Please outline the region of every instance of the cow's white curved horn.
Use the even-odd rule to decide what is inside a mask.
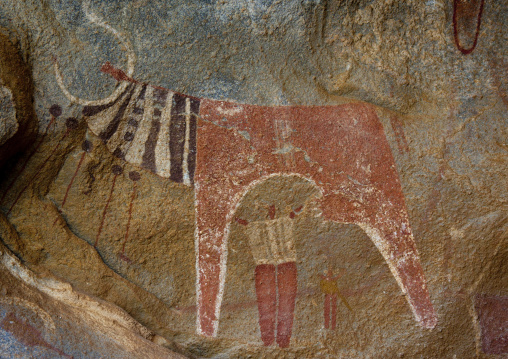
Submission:
[[[104,28],[113,34],[125,48],[127,55],[127,69],[126,74],[130,77],[133,75],[136,59],[135,53],[131,43],[122,34],[102,20],[89,9],[89,0],[83,1],[83,9],[87,18],[93,23]],[[111,95],[103,99],[97,100],[86,100],[75,96],[70,93],[64,83],[62,75],[56,60],[54,66],[56,80],[59,86],[65,95],[71,102],[85,106],[100,106],[111,102],[118,98],[124,91],[129,84],[125,81],[118,86]]]

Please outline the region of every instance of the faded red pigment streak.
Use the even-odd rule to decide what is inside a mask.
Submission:
[[[477,295],[475,299],[475,309],[478,314],[478,318],[481,327],[482,347],[483,352],[489,354],[508,354],[508,296],[482,295]]]
[[[217,334],[227,266],[227,244],[230,224],[235,219],[235,212],[245,194],[268,178],[275,176],[298,176],[319,188],[322,196],[316,201],[325,220],[356,224],[362,228],[375,244],[387,262],[419,323],[426,328],[433,328],[437,322],[416,248],[394,159],[383,129],[374,107],[363,103],[352,103],[335,106],[258,106],[191,97],[122,77],[121,71],[108,67],[103,70],[131,83],[119,97],[106,105],[84,107],[83,112],[90,128],[117,157],[173,181],[194,187],[196,212],[197,332],[211,337]],[[277,339],[280,346],[288,345],[292,326],[296,280],[296,264],[289,262],[280,264],[275,272],[270,266],[255,270],[270,283],[275,283],[279,292]],[[262,300],[262,305],[272,303],[263,313],[268,314],[260,320],[273,327],[272,300]],[[262,294],[273,298],[273,288]],[[262,340],[268,342],[273,340],[269,334]]]
[[[43,134],[37,143],[32,151],[27,157],[23,163],[20,169],[13,178],[7,187],[3,194],[1,200],[0,198],[0,203],[4,203],[3,202],[7,194],[10,190],[19,177],[25,169],[28,163],[33,156],[38,150],[43,142],[50,128],[55,122],[56,118],[60,116],[62,111],[60,107],[56,104],[51,106],[49,111],[51,116],[50,122],[48,124]]]
[[[80,169],[86,155],[86,153],[90,152],[92,149],[92,145],[90,141],[85,140],[82,145],[83,152],[81,156],[75,171],[68,185],[60,208],[59,210],[60,214],[67,200],[69,192]],[[59,218],[57,217],[53,223],[53,227],[56,224]]]
[[[399,151],[401,154],[405,152],[407,153],[409,152],[409,148],[402,124],[398,118],[394,116],[390,116],[390,122],[395,135]]]
[[[472,53],[475,48],[477,44],[480,30],[482,15],[484,4],[484,0],[480,0],[479,10],[476,10],[478,1],[476,0],[462,1],[464,0],[454,0],[453,7],[453,24],[454,40],[457,47],[462,54],[466,55]],[[476,27],[473,41],[472,45],[468,48],[463,47],[460,40],[459,35],[459,30],[460,24],[458,23],[462,20],[470,21],[476,16]]]
[[[104,223],[107,211],[108,208],[113,194],[116,182],[117,177],[123,173],[123,168],[117,165],[113,165],[112,167],[112,171],[114,175],[112,184],[111,189],[102,214],[101,219],[100,225],[97,232],[96,239],[93,247],[97,247]]]
[[[76,169],[67,187],[66,192],[63,199],[61,207],[63,208],[65,204],[68,197],[69,192],[80,168],[84,160],[86,153],[87,152],[83,152],[81,156]]]
[[[68,118],[66,121],[66,127],[67,127],[66,131],[53,149],[49,156],[46,159],[40,166],[26,185],[19,193],[6,214],[9,215],[12,210],[19,200],[24,192],[25,192],[47,163],[54,155],[60,146],[62,141],[67,137],[71,130],[76,129],[78,125],[77,119],[73,118]]]
[[[75,171],[68,186],[66,190],[66,192],[61,205],[61,208],[63,208],[65,204],[68,197],[69,192],[77,175],[86,155],[86,153],[90,152],[92,148],[92,143],[86,140],[85,140],[82,145],[83,152],[81,156]]]
[[[68,355],[61,350],[52,345],[46,341],[44,339],[41,332],[36,328],[28,323],[19,318],[13,313],[8,313],[5,317],[0,323],[0,328],[1,328],[9,332],[21,343],[28,346],[33,347],[39,346],[44,347],[53,351],[57,353],[61,356],[69,358],[73,358],[72,356]]]

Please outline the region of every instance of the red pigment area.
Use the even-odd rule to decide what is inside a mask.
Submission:
[[[486,354],[504,354],[508,353],[508,297],[481,295],[477,295],[475,305],[481,327],[482,349]]]
[[[201,290],[200,300],[198,304],[203,333],[212,335],[219,285],[224,235],[236,205],[253,183],[271,175],[297,174],[314,182],[324,193],[319,203],[325,219],[342,223],[365,224],[376,230],[389,256],[396,258],[408,255],[415,258],[416,250],[410,228],[404,199],[394,160],[382,126],[373,109],[365,104],[351,104],[339,106],[320,106],[268,107],[238,104],[202,99],[197,134],[196,198],[197,222],[199,237],[199,283]],[[396,267],[403,284],[408,290],[412,305],[419,314],[424,326],[432,328],[436,320],[425,283],[423,271],[418,262]]]
[[[0,327],[5,330],[9,332],[21,343],[27,346],[33,347],[36,346],[41,346],[49,349],[54,351],[63,356],[70,357],[59,349],[53,346],[44,340],[40,331],[33,326],[19,318],[13,313],[9,313],[0,323]]]

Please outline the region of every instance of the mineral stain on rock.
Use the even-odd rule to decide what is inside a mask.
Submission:
[[[477,295],[475,299],[475,307],[478,315],[481,328],[482,344],[483,351],[488,354],[508,354],[508,297],[485,295]]]
[[[64,357],[69,358],[74,358],[71,356],[66,354],[61,350],[55,347],[46,341],[45,341],[41,332],[36,328],[30,324],[19,318],[12,312],[8,313],[0,323],[0,328],[12,334],[17,340],[25,345],[32,347],[41,346],[51,350]]]

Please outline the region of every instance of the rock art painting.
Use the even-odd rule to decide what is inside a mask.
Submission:
[[[178,183],[195,187],[196,204],[196,240],[198,279],[198,332],[212,336],[217,333],[221,299],[225,280],[228,233],[235,211],[243,196],[253,186],[272,176],[301,176],[319,188],[322,194],[318,202],[325,218],[332,221],[358,224],[371,238],[387,261],[403,292],[407,293],[409,303],[418,321],[425,327],[434,327],[436,318],[426,287],[425,278],[417,254],[394,161],[380,122],[372,108],[360,103],[337,106],[315,107],[266,107],[194,98],[144,84],[132,82],[116,101],[105,105],[84,107],[83,113],[92,132],[98,136],[116,157]],[[260,226],[284,228],[283,220]],[[279,119],[285,119],[285,133],[280,130]],[[113,170],[116,176],[123,171],[118,165]],[[291,162],[287,158],[286,153],[293,155]],[[288,258],[283,258],[284,264],[292,261]]]
[[[337,280],[342,276],[340,275],[334,275],[332,268],[328,268],[328,270],[323,274],[319,276],[321,277],[320,286],[321,290],[324,295],[324,328],[326,329],[335,330],[336,328],[337,313],[338,299],[340,298],[344,305],[351,311],[353,310],[347,301],[341,293],[337,284]]]
[[[71,95],[65,86],[57,64],[55,68],[59,85],[71,101],[85,105],[83,115],[91,131],[102,140],[112,154],[122,160],[175,182],[194,188],[196,219],[195,228],[197,315],[197,333],[207,336],[216,336],[219,328],[220,311],[226,280],[228,241],[231,223],[235,221],[235,213],[243,198],[251,189],[269,178],[280,176],[295,176],[303,179],[317,188],[321,196],[313,203],[320,209],[325,220],[358,225],[365,231],[385,259],[402,292],[407,294],[408,303],[418,323],[426,328],[434,328],[437,320],[415,244],[395,163],[381,123],[373,106],[357,102],[334,106],[257,106],[190,96],[132,79],[130,67],[126,73],[107,63],[101,68],[120,83],[111,97],[96,101],[86,101]],[[275,321],[277,321],[277,343],[283,347],[287,346],[291,337],[297,273],[290,241],[291,217],[274,218],[263,222],[250,224],[250,236],[256,260],[256,287],[262,339],[267,346],[273,342]],[[261,255],[263,248],[273,248],[279,254]],[[275,286],[278,290],[278,319],[275,318]],[[116,176],[123,171],[119,165],[112,169]]]
[[[53,157],[60,146],[62,141],[68,136],[71,131],[77,128],[78,123],[77,119],[73,118],[67,118],[65,122],[66,130],[58,142],[49,155],[35,172],[30,180],[22,190],[18,192],[18,195],[12,203],[7,213],[8,214],[10,213],[22,195],[29,187],[34,181],[44,167]],[[25,166],[28,162],[28,160],[31,156],[37,152],[37,147],[43,142],[41,140],[29,157],[16,177],[20,175],[23,171]],[[54,114],[59,114],[61,110],[58,106],[51,109],[56,113]],[[15,180],[10,185],[5,191],[2,197],[5,197]],[[54,117],[58,117],[52,114],[52,122]],[[51,125],[51,121],[49,127]]]
[[[461,53],[465,55],[472,53],[477,45],[480,31],[483,9],[485,0],[453,0],[453,29],[454,39],[456,46]]]
[[[267,219],[250,223],[247,220],[236,218],[237,222],[247,227],[247,233],[249,240],[249,245],[256,264],[255,273],[255,283],[259,317],[259,323],[263,344],[269,346],[275,341],[275,326],[277,326],[277,344],[281,347],[289,346],[294,318],[295,302],[297,291],[297,279],[296,250],[293,235],[294,219],[296,215],[295,210],[276,219],[276,207],[272,205],[268,208]]]
[[[72,96],[65,87],[57,63],[55,67],[59,85],[70,100],[84,105],[83,114],[90,129],[117,158],[175,182],[193,187],[195,192],[196,227],[195,231],[197,312],[197,333],[207,336],[215,336],[218,330],[221,304],[226,280],[228,235],[236,210],[245,194],[254,186],[272,176],[299,176],[319,189],[320,197],[316,202],[326,220],[359,225],[375,244],[387,262],[401,290],[405,293],[417,321],[426,328],[433,328],[437,321],[415,245],[394,160],[382,126],[373,108],[363,103],[354,103],[338,106],[293,106],[265,107],[193,97],[131,79],[132,67],[127,74],[107,63],[101,69],[119,81],[117,89],[109,98],[97,101],[85,101]],[[266,221],[247,223],[251,247],[256,263],[255,276],[261,334],[264,345],[272,345],[277,322],[277,343],[282,347],[288,346],[291,337],[297,277],[294,246],[291,242],[292,219],[288,217],[275,218],[273,212]],[[117,177],[124,170],[116,164],[112,170],[115,175],[95,241],[97,245]],[[89,14],[91,20],[98,22],[97,18]]]
[[[428,293],[416,250],[394,161],[380,123],[374,111],[364,104],[350,104],[342,106],[316,107],[266,107],[202,100],[198,128],[197,163],[195,184],[197,220],[198,283],[200,330],[203,334],[214,335],[217,331],[221,296],[225,280],[227,235],[236,207],[250,187],[271,176],[302,176],[321,190],[321,198],[317,201],[325,219],[342,223],[353,223],[362,227],[376,245],[388,263],[402,290],[408,294],[408,299],[418,321],[426,327],[433,327],[437,322]],[[285,137],[277,125],[280,119],[285,120],[289,135]],[[287,151],[293,155],[292,162],[285,159]]]
[[[72,358],[71,356],[66,354],[61,350],[52,345],[45,340],[39,330],[22,319],[17,317],[14,313],[8,313],[0,323],[0,328],[6,331],[11,333],[18,341],[30,347],[39,346],[44,347],[53,351],[59,355],[68,358]]]
[[[482,349],[484,353],[493,354],[508,354],[508,297],[489,295],[477,295],[475,299],[475,307],[478,317],[481,329]]]

